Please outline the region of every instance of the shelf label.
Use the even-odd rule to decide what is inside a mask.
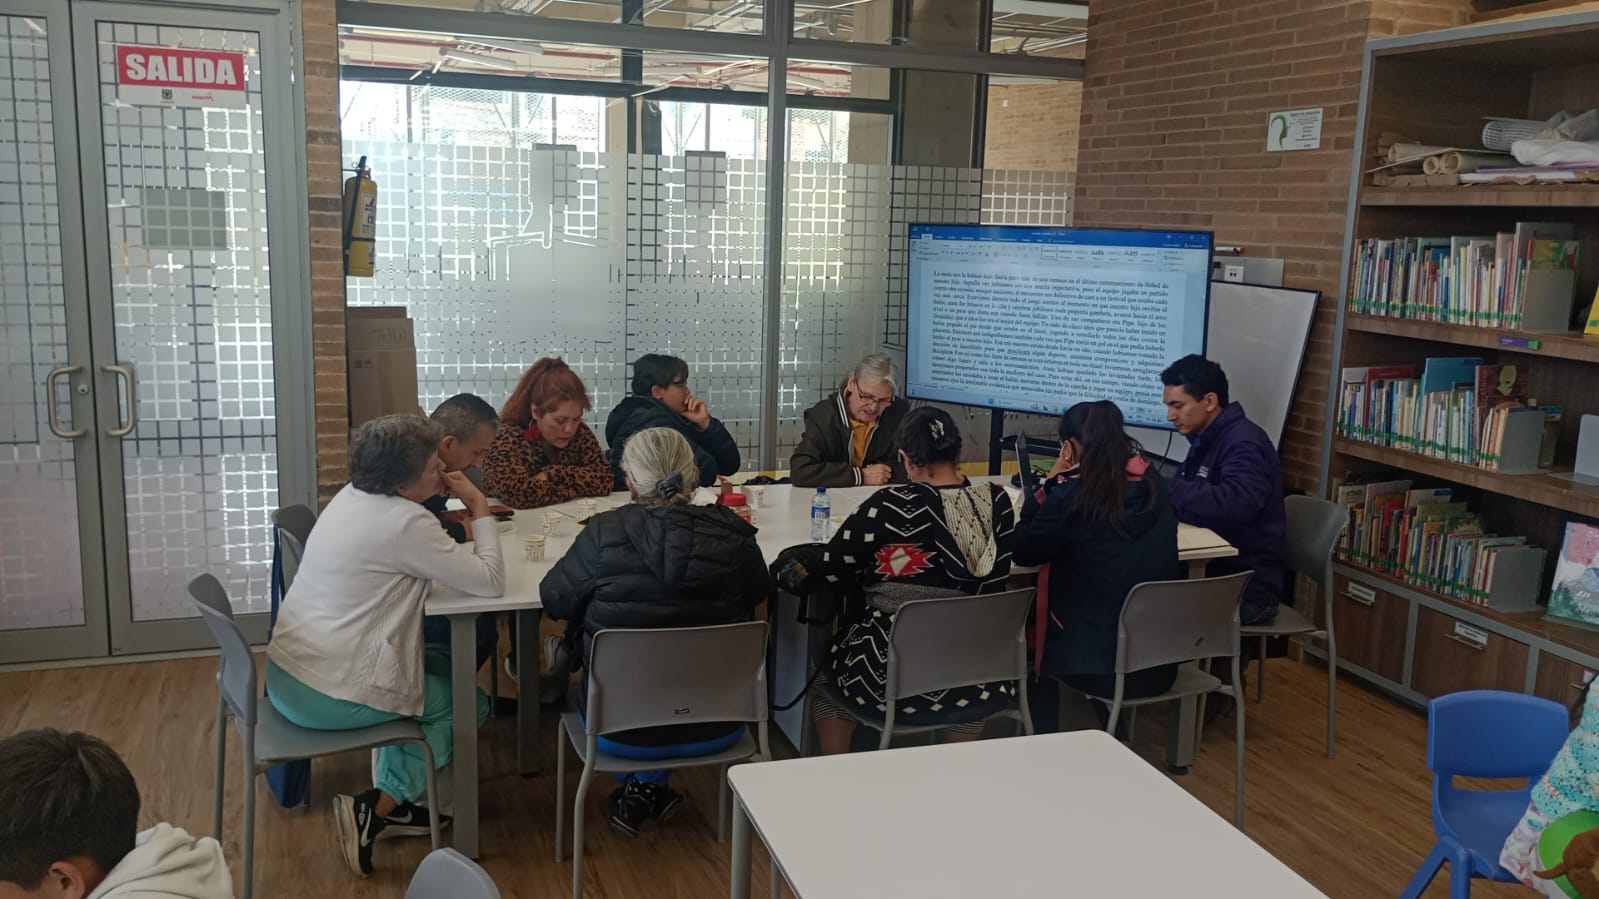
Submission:
[[[1486,647],[1489,637],[1488,632],[1461,622],[1455,622],[1454,627],[1455,636],[1466,642],[1472,643],[1479,648]]]
[[[1501,346],[1536,351],[1540,349],[1540,343],[1538,339],[1500,335],[1497,342]]]
[[[1347,593],[1350,598],[1366,605],[1370,605],[1374,603],[1377,594],[1373,588],[1352,582],[1347,583]]]

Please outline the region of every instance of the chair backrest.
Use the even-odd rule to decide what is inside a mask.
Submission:
[[[218,687],[222,698],[244,726],[255,726],[258,693],[256,669],[249,643],[235,622],[230,601],[223,586],[213,575],[207,573],[192,579],[188,588],[198,610],[220,648],[220,667],[218,675]]]
[[[1146,582],[1135,585],[1126,598],[1119,623],[1116,673],[1122,674],[1152,667],[1238,654],[1240,645],[1238,607],[1244,588],[1253,572],[1248,571],[1212,578]]]
[[[982,683],[1020,680],[1027,677],[1025,623],[1035,590],[1027,589],[995,594],[931,598],[904,602],[896,613],[889,637],[885,696],[891,699]]]
[[[707,722],[763,722],[767,717],[766,657],[767,625],[763,620],[696,628],[608,629],[596,633],[590,649],[586,721],[587,734],[598,735],[644,727]]]
[[[304,549],[316,520],[316,515],[310,508],[302,504],[295,504],[279,509],[273,513],[272,520],[277,526],[282,548],[287,549],[285,564],[283,570],[283,586],[285,591],[290,584],[304,554]]]
[[[1526,694],[1487,690],[1451,693],[1429,701],[1427,764],[1445,786],[1454,775],[1485,778],[1540,777],[1566,741],[1569,731],[1568,710],[1557,702]]]
[[[1341,507],[1327,500],[1305,495],[1292,495],[1285,498],[1286,524],[1283,558],[1285,568],[1305,575],[1317,584],[1317,598],[1331,596],[1331,561],[1339,538],[1347,523],[1347,512]]]
[[[481,867],[452,848],[443,848],[432,851],[423,859],[407,888],[404,899],[500,899],[501,894],[491,878]]]

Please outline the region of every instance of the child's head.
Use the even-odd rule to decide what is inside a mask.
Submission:
[[[105,742],[83,733],[65,733],[48,728],[23,732],[0,741],[0,899],[45,897],[75,899],[88,895],[135,846],[140,799],[134,777],[120,758]]]

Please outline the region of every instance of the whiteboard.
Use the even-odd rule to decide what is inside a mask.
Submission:
[[[1207,357],[1219,363],[1228,377],[1230,400],[1240,402],[1249,418],[1266,431],[1273,444],[1280,446],[1320,295],[1319,291],[1213,281],[1208,318]],[[1187,456],[1188,440],[1172,431],[1129,426],[1126,430],[1150,452],[1179,462]]]

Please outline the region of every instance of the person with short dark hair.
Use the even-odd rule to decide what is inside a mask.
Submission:
[[[834,394],[812,406],[804,414],[804,432],[790,459],[791,482],[798,487],[880,486],[905,481],[905,472],[894,444],[894,437],[910,405],[904,398],[898,396],[893,362],[886,354],[874,353],[863,357]]]
[[[1024,497],[1016,539],[1015,561],[1022,565],[1051,566],[1037,616],[1045,628],[1033,635],[1034,670],[1044,677],[1029,682],[1029,704],[1036,732],[1049,733],[1059,730],[1059,679],[1078,690],[1101,698],[1114,696],[1118,631],[1125,600],[1132,587],[1141,582],[1180,578],[1176,519],[1163,479],[1144,457],[1140,445],[1125,432],[1122,412],[1112,401],[1075,403],[1059,421],[1060,453],[1039,489]],[[1174,684],[1178,666],[1168,665],[1128,673],[1124,686],[1127,699],[1162,694]],[[1096,711],[1108,721],[1107,708],[1096,703]]]
[[[582,417],[593,406],[583,381],[561,358],[545,357],[527,369],[501,411],[501,423],[483,466],[486,492],[514,508],[525,509],[562,503],[578,498],[603,496],[611,491],[611,470],[597,439]]]
[[[436,581],[475,596],[496,597],[503,594],[505,575],[497,523],[483,494],[461,472],[445,472],[438,451],[441,434],[438,424],[418,415],[390,415],[367,422],[356,433],[349,450],[350,483],[331,499],[310,535],[293,584],[283,602],[268,648],[265,677],[268,699],[279,713],[298,726],[319,730],[351,730],[407,718],[418,722],[438,769],[453,758],[451,677],[448,655],[424,644],[422,623],[424,604]],[[334,807],[339,849],[356,876],[370,876],[373,841],[385,829],[392,835],[428,835],[430,810],[418,804],[426,796],[426,755],[415,743],[380,748],[374,771],[375,787],[360,794],[335,796]],[[474,541],[463,545],[450,540],[421,502],[446,491],[462,500],[469,510]],[[477,691],[479,723],[488,715],[487,696]]]
[[[500,419],[494,408],[479,396],[462,392],[447,399],[435,408],[430,418],[442,431],[437,451],[446,472],[460,472],[482,491],[483,485],[482,465],[496,434]],[[480,615],[476,622],[476,656],[478,668],[493,655],[498,643],[498,615]],[[469,540],[465,525],[448,508],[448,496],[440,494],[424,501],[423,506],[438,517],[443,528],[459,544]],[[440,647],[445,653],[449,650],[451,626],[447,615],[424,616],[423,623],[425,643]]]
[[[625,474],[621,466],[621,455],[625,443],[632,434],[652,427],[666,427],[677,431],[687,439],[693,451],[700,486],[714,486],[718,477],[737,473],[741,464],[741,455],[737,444],[722,422],[712,416],[704,402],[694,396],[688,385],[689,369],[685,361],[676,357],[653,353],[642,356],[633,363],[632,395],[623,399],[608,415],[605,433],[613,479],[612,490],[627,490]]]
[[[142,832],[136,831],[141,799],[132,774],[117,753],[103,741],[87,734],[45,728],[22,732],[0,741],[0,897],[55,897],[69,899],[232,899],[232,881],[220,845],[211,837],[197,838],[164,822]]]
[[[1240,619],[1244,625],[1267,624],[1276,617],[1283,586],[1282,547],[1286,529],[1280,458],[1271,440],[1260,427],[1248,419],[1241,404],[1230,400],[1227,376],[1216,362],[1191,354],[1173,363],[1161,375],[1169,420],[1190,443],[1189,451],[1171,485],[1171,500],[1181,522],[1211,529],[1239,551],[1237,556],[1212,560],[1207,567],[1212,576],[1253,570],[1241,602]]]
[[[910,482],[878,489],[845,520],[822,551],[821,571],[826,582],[850,598],[848,614],[830,647],[824,664],[847,703],[884,713],[888,638],[895,615],[905,602],[916,599],[1000,592],[1010,572],[1014,511],[1009,495],[1000,484],[972,484],[960,473],[962,442],[958,427],[947,411],[929,406],[910,410],[900,425],[895,441]],[[947,740],[975,740],[987,718],[1007,705],[1014,690],[1010,683],[959,687],[899,699],[895,719],[906,726],[946,725]],[[848,752],[855,722],[824,695],[811,703],[823,754]]]

